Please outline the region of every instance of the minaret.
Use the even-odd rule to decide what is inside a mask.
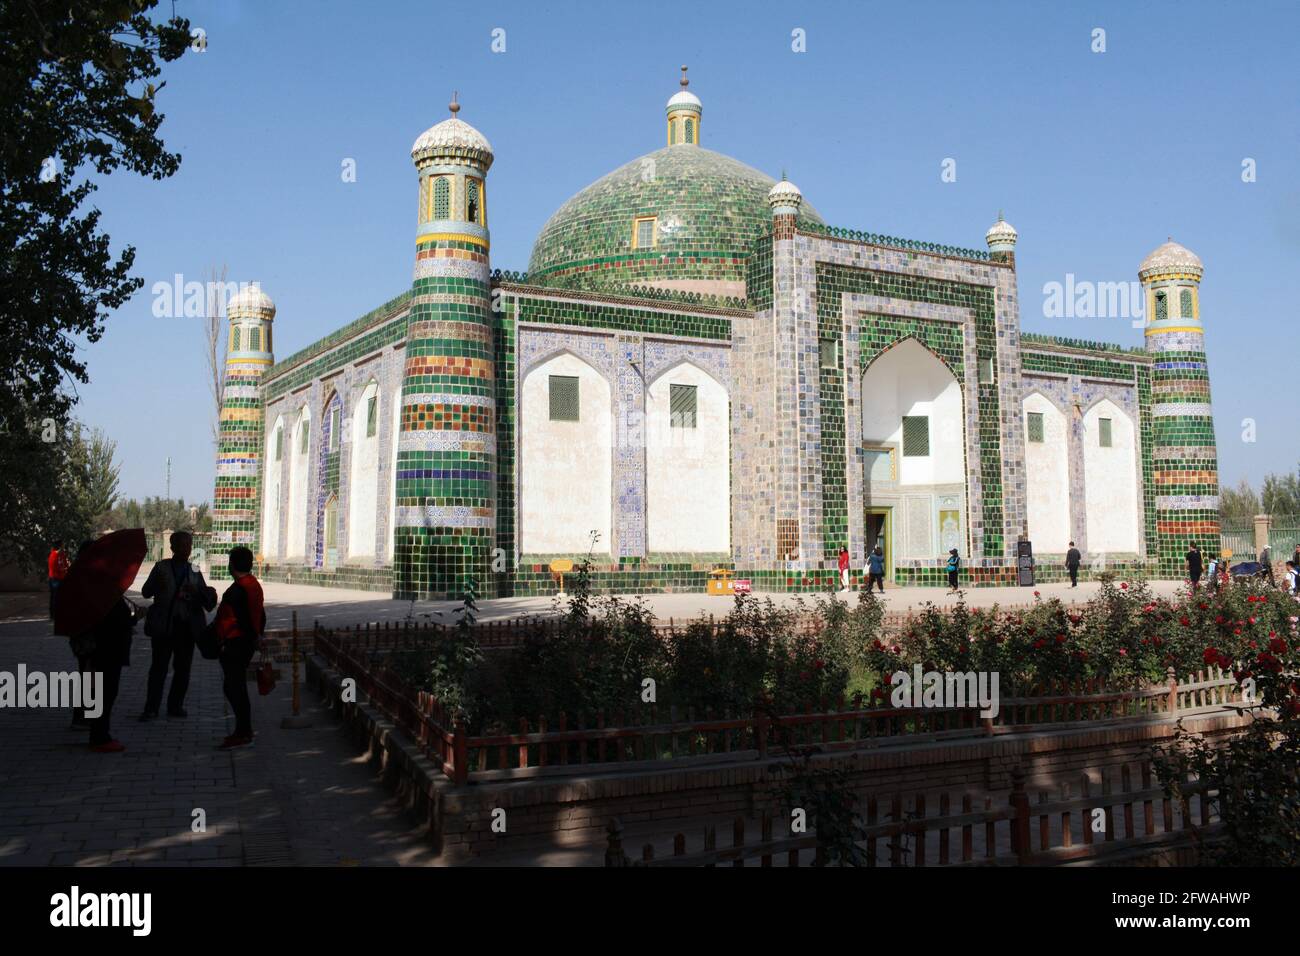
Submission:
[[[994,261],[1008,262],[1014,269],[1015,261],[1015,247],[1018,237],[1016,230],[1004,219],[1000,210],[998,219],[986,233],[985,238]]]
[[[263,464],[264,422],[260,380],[273,363],[271,329],[276,310],[273,301],[254,283],[239,290],[226,305],[229,333],[219,430],[216,475],[212,509],[213,529],[209,567],[215,576],[224,565],[224,556],[236,545],[246,546],[258,553],[261,471]]]
[[[455,117],[460,108],[453,95],[450,118],[425,131],[413,144],[412,157],[418,171],[419,197],[415,266],[406,348],[397,461],[393,596],[401,598],[459,598],[473,578],[481,595],[488,582],[495,527],[495,381],[489,283],[489,239],[484,180],[494,157],[489,143],[476,129]]]
[[[1155,500],[1157,553],[1147,557],[1157,562],[1161,576],[1182,577],[1188,543],[1196,542],[1207,560],[1219,551],[1219,494],[1217,458],[1203,330],[1199,315],[1199,283],[1203,274],[1202,262],[1194,253],[1170,239],[1144,259],[1138,272],[1146,300],[1145,344],[1154,357],[1151,379],[1153,487]]]
[[[681,68],[682,75],[680,81],[681,90],[670,98],[666,106],[667,120],[667,145],[700,145],[700,124],[702,112],[702,104],[698,97],[688,91],[689,81],[686,75],[688,68],[685,64]]]

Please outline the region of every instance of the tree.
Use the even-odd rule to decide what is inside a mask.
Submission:
[[[1261,500],[1245,478],[1234,488],[1225,487],[1220,489],[1220,519],[1227,527],[1249,527],[1255,515],[1260,514]]]
[[[1300,515],[1300,468],[1296,474],[1284,475],[1267,475],[1261,490],[1262,513],[1290,516]]]
[[[78,452],[84,459],[81,469],[83,473],[83,510],[97,525],[101,525],[113,508],[117,500],[120,466],[115,461],[116,442],[112,440],[100,429],[93,429],[88,436],[81,436],[78,443]]]
[[[75,355],[79,343],[99,341],[109,312],[123,305],[144,283],[130,274],[136,253],[128,244],[115,257],[109,236],[99,227],[99,210],[83,206],[96,187],[94,178],[121,168],[159,180],[177,170],[181,157],[166,151],[157,134],[164,116],[154,109],[161,64],[178,59],[190,44],[189,21],[176,16],[159,23],[149,17],[158,0],[0,0],[0,33],[5,39],[4,68],[0,75],[0,211],[0,389],[0,429],[5,435],[0,461],[0,543],[17,560],[42,549],[65,521],[73,462],[59,456],[74,449],[70,413],[76,401],[75,384],[88,381],[84,362]]]

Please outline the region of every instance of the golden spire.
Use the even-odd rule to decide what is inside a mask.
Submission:
[[[452,99],[449,105],[449,109],[453,119],[460,110],[460,106],[458,102],[458,95],[457,91],[453,91]]]
[[[680,85],[684,88],[688,87],[689,83],[687,76],[688,67],[685,64],[680,67],[682,75],[680,81]]]

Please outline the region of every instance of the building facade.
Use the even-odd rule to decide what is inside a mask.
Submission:
[[[833,581],[839,548],[848,547],[855,569],[879,545],[895,583],[939,584],[949,549],[958,549],[971,585],[1014,584],[1019,542],[1031,542],[1040,580],[1059,577],[1070,541],[1086,554],[1084,575],[1110,569],[1176,577],[1189,541],[1217,548],[1217,465],[1199,307],[1200,259],[1171,240],[1152,252],[1138,269],[1147,304],[1145,349],[1020,333],[1014,230],[1001,216],[985,235],[987,250],[964,249],[827,226],[795,186],[702,146],[702,107],[682,73],[681,88],[666,105],[666,145],[609,173],[561,205],[537,237],[526,274],[491,269],[487,175],[495,158],[486,137],[453,113],[414,142],[418,223],[412,288],[294,355],[272,365],[270,331],[275,307],[260,289],[232,298],[230,355],[215,502],[216,550],[243,543],[259,554],[267,578],[386,590],[403,597],[459,597],[470,580],[482,596],[549,592],[551,559],[591,557],[596,587],[634,592],[702,588],[710,570],[725,566],[760,590],[820,590]]]

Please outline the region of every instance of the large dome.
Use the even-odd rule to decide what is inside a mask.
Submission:
[[[745,262],[755,240],[771,230],[772,214],[767,197],[776,180],[732,158],[698,146],[678,144],[655,151],[630,162],[588,186],[563,204],[544,226],[533,247],[529,268],[530,281],[541,285],[609,291],[637,284],[732,296],[744,296]],[[822,223],[816,211],[805,201],[800,209],[800,221]],[[637,220],[652,217],[655,222],[638,230]],[[653,235],[650,248],[638,241],[639,230],[642,238]]]

